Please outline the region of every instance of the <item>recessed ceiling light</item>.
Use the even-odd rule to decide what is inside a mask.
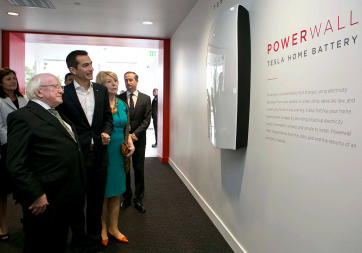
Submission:
[[[154,23],[150,21],[144,21],[143,24],[148,25],[152,25]]]
[[[18,16],[21,15],[15,12],[7,12],[8,15],[14,16]]]
[[[234,7],[231,7],[230,10],[233,11],[234,9]]]

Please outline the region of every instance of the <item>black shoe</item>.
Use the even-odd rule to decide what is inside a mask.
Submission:
[[[0,235],[0,241],[8,241],[9,239],[9,233],[8,233],[4,235]]]
[[[123,201],[120,205],[120,209],[123,210],[127,208],[129,206],[131,206],[131,202],[127,201]]]
[[[157,144],[152,144],[153,149],[155,147],[157,147]]]
[[[144,209],[143,203],[139,202],[135,202],[134,205],[135,203],[135,207],[139,212],[144,213],[146,212],[145,207]]]

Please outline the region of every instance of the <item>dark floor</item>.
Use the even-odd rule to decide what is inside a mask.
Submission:
[[[142,214],[132,207],[120,211],[119,224],[119,229],[129,240],[129,244],[123,244],[111,239],[107,247],[103,248],[102,252],[181,252],[185,253],[192,252],[233,252],[225,240],[201,208],[187,188],[168,164],[163,164],[156,158],[146,158],[145,171],[145,197],[143,202],[146,209],[146,213]],[[12,201],[12,196],[9,196],[9,202],[7,214],[9,226],[10,240],[7,242],[0,242],[0,253],[15,253],[22,252],[23,238],[24,234],[22,230],[22,226],[19,221],[21,216],[21,208]],[[71,252],[68,243],[68,248],[67,252]]]

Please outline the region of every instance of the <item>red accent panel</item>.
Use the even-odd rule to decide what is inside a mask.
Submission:
[[[17,75],[17,77],[19,84],[20,92],[25,95],[25,41],[11,33],[10,34],[9,38],[10,42],[10,61],[9,68],[15,71]]]
[[[163,163],[168,163],[168,158],[163,157],[159,157],[160,161]]]
[[[168,39],[161,42],[159,48],[159,70],[163,77],[162,81],[160,83],[158,90],[158,139],[157,141],[158,145],[157,149],[158,157],[162,163],[168,163],[169,153],[169,121],[170,115],[169,111],[170,107],[170,40]]]
[[[10,45],[9,36],[10,32],[6,31],[2,31],[2,67],[8,67],[10,64],[10,55],[9,57],[10,51]]]
[[[2,67],[8,67],[16,72],[19,83],[20,92],[24,94],[25,92],[25,40],[11,32],[6,31],[2,31]]]

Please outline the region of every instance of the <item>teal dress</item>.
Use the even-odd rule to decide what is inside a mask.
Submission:
[[[113,116],[113,131],[111,135],[111,139],[108,145],[108,149],[109,161],[107,179],[105,194],[105,198],[116,196],[124,193],[126,189],[126,176],[124,166],[124,158],[122,154],[122,144],[124,141],[124,131],[127,124],[127,107],[123,102],[116,98],[117,104],[114,105],[117,107],[117,110]]]

